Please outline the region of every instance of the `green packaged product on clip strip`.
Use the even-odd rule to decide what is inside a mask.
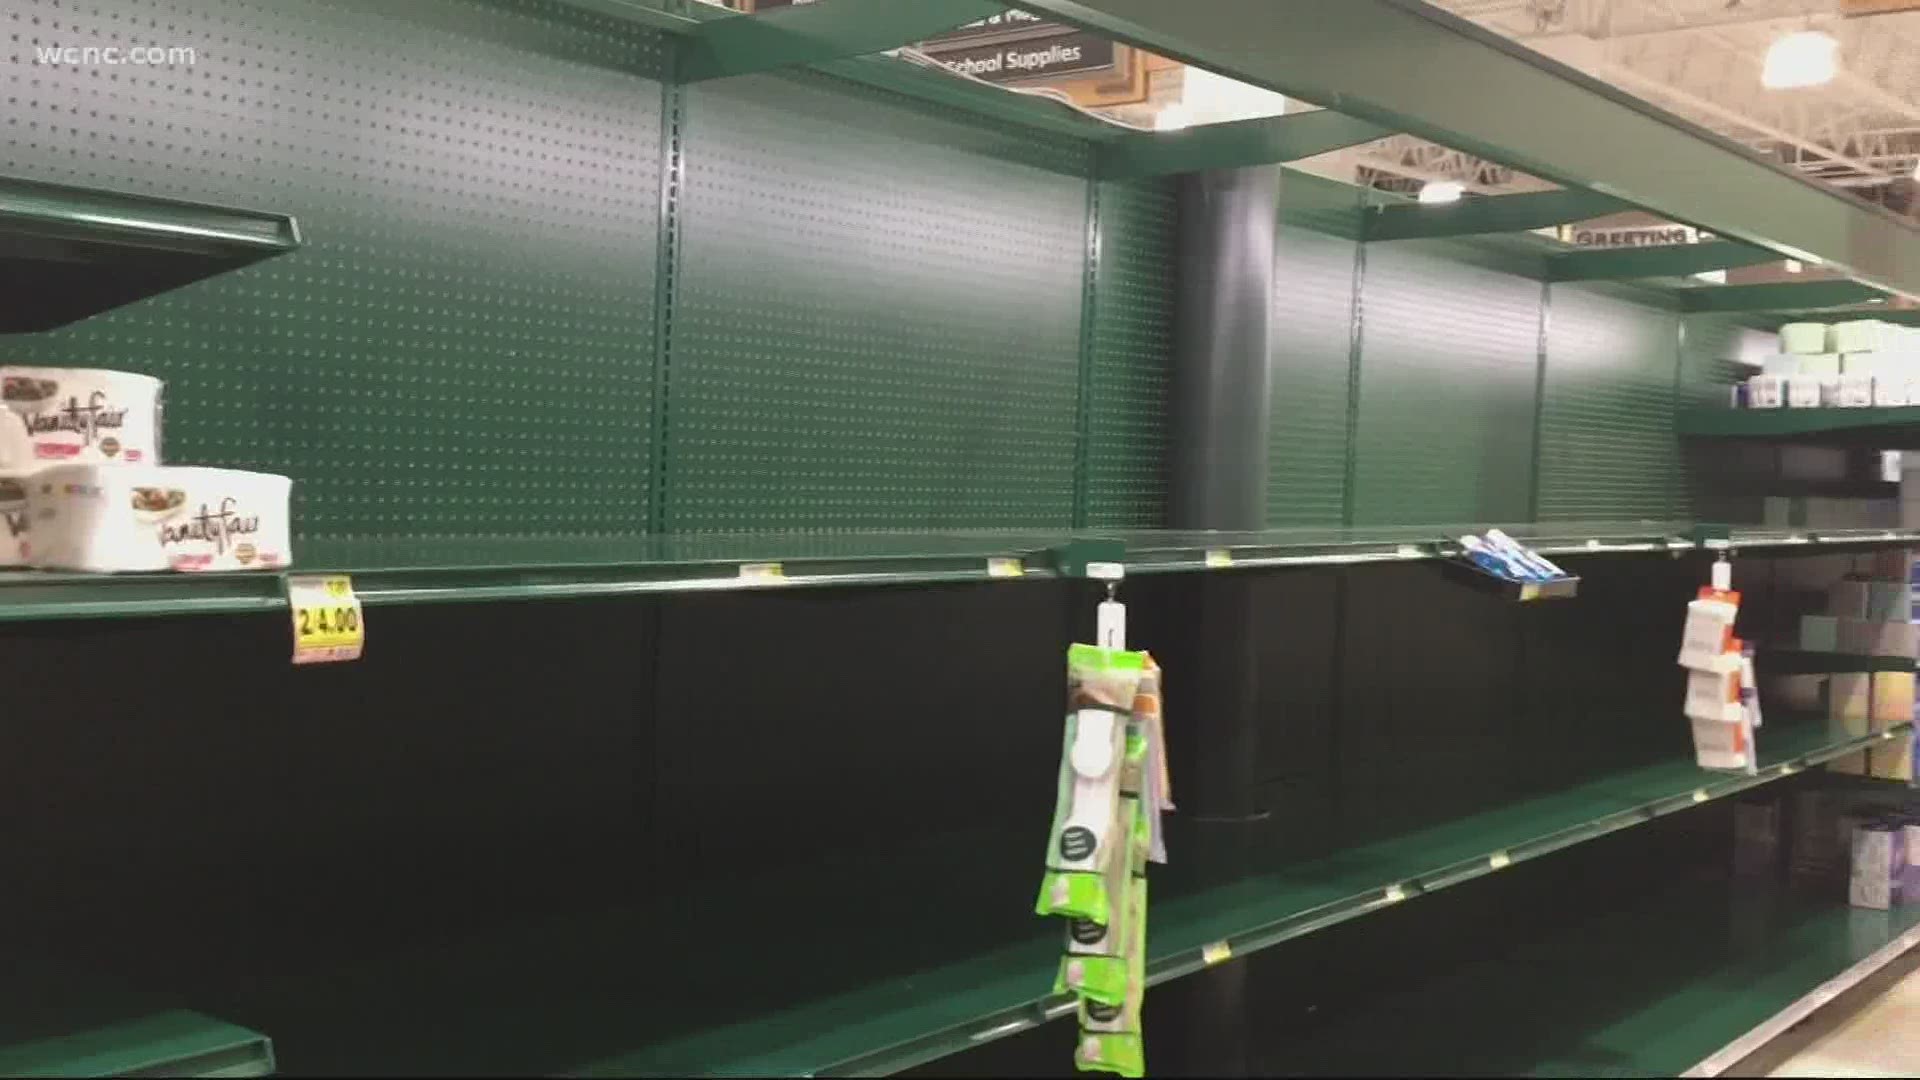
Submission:
[[[1127,862],[1131,822],[1120,818],[1120,779],[1126,751],[1127,722],[1136,689],[1145,670],[1145,654],[1074,644],[1069,651],[1069,698],[1055,812],[1045,861],[1048,868],[1036,905],[1037,913],[1088,919],[1105,926],[1113,904],[1106,881],[1114,861]]]
[[[1130,933],[1126,952],[1127,986],[1121,1002],[1102,1001],[1083,994],[1077,1011],[1081,1030],[1075,1057],[1077,1068],[1083,1071],[1104,1071],[1127,1077],[1144,1076],[1144,1051],[1141,1019],[1145,987],[1147,889],[1145,877],[1135,877],[1130,883],[1127,902]]]
[[[1067,937],[1068,954],[1111,956],[1122,955],[1129,938],[1131,908],[1130,904],[1110,903],[1106,921],[1077,917],[1070,920]],[[1133,844],[1124,850],[1117,850],[1102,878],[1105,895],[1109,898],[1126,897],[1129,879],[1144,868],[1143,823],[1140,800],[1133,798],[1122,798],[1119,802],[1118,819],[1114,827],[1114,835],[1132,837]]]

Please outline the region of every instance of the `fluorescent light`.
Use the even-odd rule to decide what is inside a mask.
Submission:
[[[1762,74],[1762,85],[1773,90],[1821,85],[1831,81],[1838,72],[1838,41],[1832,35],[1819,31],[1808,30],[1787,34],[1775,40],[1770,46],[1765,56]]]
[[[1796,274],[1803,272],[1804,266],[1800,260],[1792,259],[1788,259],[1784,261],[1784,268],[1787,273]]]
[[[1443,204],[1457,202],[1462,198],[1465,190],[1463,184],[1455,181],[1428,181],[1421,188],[1418,195],[1418,201],[1422,204]]]

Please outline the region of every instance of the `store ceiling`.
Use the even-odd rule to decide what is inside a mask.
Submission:
[[[1920,165],[1920,0],[1432,0],[1438,6],[1695,122],[1891,208],[1920,218],[1914,173]],[[1781,35],[1808,28],[1824,31],[1839,40],[1839,75],[1826,85],[1786,90],[1764,88],[1760,75],[1769,46]],[[1425,173],[1443,172],[1487,192],[1537,189],[1537,181],[1436,149],[1393,148]]]

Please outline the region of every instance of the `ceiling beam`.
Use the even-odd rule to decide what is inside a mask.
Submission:
[[[1584,190],[1558,190],[1544,192],[1474,198],[1448,204],[1398,204],[1369,208],[1363,231],[1367,240],[1396,240],[1524,231],[1584,220],[1635,208],[1629,203]]]
[[[1205,125],[1174,131],[1123,135],[1100,148],[1097,167],[1102,178],[1136,178],[1202,170],[1289,162],[1376,140],[1395,133],[1388,129],[1325,109],[1307,112]]]
[[[1696,243],[1574,251],[1550,257],[1548,264],[1548,280],[1559,282],[1680,276],[1779,261],[1781,256],[1769,250],[1733,241],[1707,241]]]
[[[1813,281],[1691,288],[1680,290],[1684,310],[1694,312],[1775,312],[1817,309],[1859,304],[1885,296],[1879,289],[1843,280],[1817,280]]]
[[[688,82],[756,73],[869,54],[913,43],[974,20],[1003,13],[1007,5],[986,0],[821,0],[817,3],[783,7],[761,14],[735,16],[704,22],[683,41],[676,71],[679,81]]]
[[[1023,7],[1249,83],[1495,160],[1564,185],[1591,189],[1727,238],[1768,246],[1889,289],[1920,295],[1920,229],[1890,212],[1821,185],[1722,137],[1418,0],[1185,0],[1023,0]]]

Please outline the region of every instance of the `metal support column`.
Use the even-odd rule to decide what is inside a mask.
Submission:
[[[1271,391],[1270,331],[1280,171],[1275,165],[1192,174],[1182,179],[1175,353],[1172,361],[1169,525],[1182,529],[1255,530],[1265,526]],[[1254,583],[1239,574],[1213,572],[1183,582],[1191,592],[1172,629],[1184,638],[1180,667],[1169,667],[1170,748],[1183,841],[1173,855],[1180,872],[1217,883],[1243,875],[1262,814],[1258,802]],[[1180,996],[1182,1045],[1171,1073],[1191,1075],[1244,1075],[1248,1071],[1245,961],[1233,961],[1195,978]]]

